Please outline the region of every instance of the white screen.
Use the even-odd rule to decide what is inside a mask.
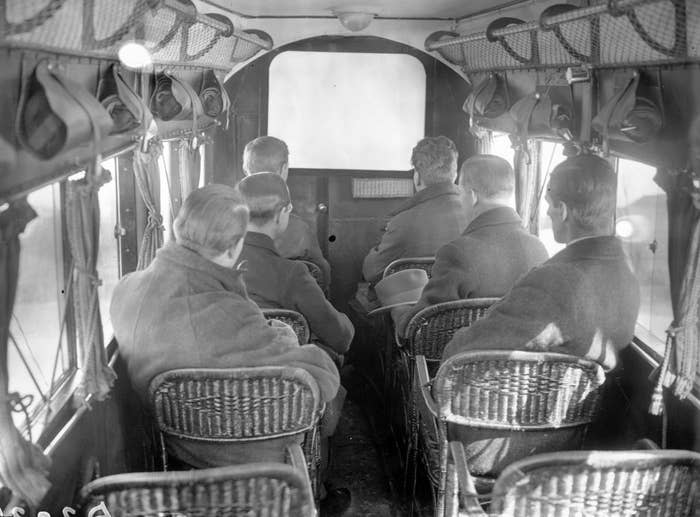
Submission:
[[[412,147],[424,136],[426,84],[425,69],[419,60],[411,55],[320,52],[290,52],[282,53],[271,61],[269,76],[268,134],[282,139],[288,144],[290,151],[290,167],[303,168],[370,170],[409,170]]]

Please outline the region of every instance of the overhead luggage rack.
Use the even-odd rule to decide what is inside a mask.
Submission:
[[[183,66],[229,71],[233,64],[247,60],[262,50],[270,50],[273,45],[271,37],[262,31],[235,29],[231,20],[221,14],[200,14],[189,0],[130,0],[110,1],[88,0],[7,0],[0,11],[0,47],[41,50],[74,56],[116,59],[119,48],[127,41],[135,41],[143,44],[149,52],[156,68]]]
[[[491,23],[486,31],[468,35],[444,32],[435,33],[426,40],[426,50],[439,53],[443,58],[462,67],[465,73],[515,69],[560,68],[585,65],[594,68],[674,64],[700,62],[700,2],[693,0],[603,0],[593,6],[581,8],[562,3],[544,10],[539,20],[528,22],[514,18],[500,18]]]

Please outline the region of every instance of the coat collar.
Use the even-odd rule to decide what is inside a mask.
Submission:
[[[246,234],[244,241],[244,245],[251,246],[264,249],[269,251],[279,256],[279,253],[277,249],[273,240],[267,235],[262,233],[249,231]]]
[[[624,260],[625,256],[621,241],[615,236],[598,236],[577,241],[569,245],[551,258],[550,262],[568,262],[574,260],[592,259],[601,260]]]
[[[394,216],[410,209],[429,200],[442,196],[451,195],[459,195],[463,192],[460,186],[458,186],[451,182],[446,181],[431,185],[420,191],[394,211],[390,213],[390,216]]]
[[[512,208],[505,206],[490,209],[480,214],[472,220],[463,233],[465,235],[485,227],[500,225],[513,224],[521,225],[522,221],[518,214]]]
[[[204,273],[221,283],[224,288],[229,291],[234,291],[246,295],[245,288],[242,279],[242,271],[226,268],[214,263],[192,250],[182,245],[170,241],[157,252],[154,264],[161,262],[166,262]]]

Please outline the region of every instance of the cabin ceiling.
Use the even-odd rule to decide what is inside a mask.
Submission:
[[[356,0],[202,0],[207,4],[229,10],[246,17],[283,17],[298,16],[305,17],[332,16],[334,11],[348,11],[371,12],[380,17],[393,18],[436,18],[455,19],[521,3],[528,0],[377,0],[364,2]]]

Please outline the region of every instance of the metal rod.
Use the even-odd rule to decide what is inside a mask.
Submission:
[[[190,18],[192,22],[201,23],[209,26],[220,32],[228,32],[230,28],[224,23],[214,19],[204,14],[201,14],[195,11],[194,15]],[[187,16],[191,16],[193,14],[182,7],[180,3],[175,0],[164,0],[164,6]]]
[[[596,15],[605,14],[609,12],[607,4],[603,3],[598,5],[575,10],[565,13],[545,18],[541,21],[546,25],[554,25],[573,21]],[[427,46],[427,50],[432,51],[445,47],[454,45],[479,41],[486,39],[486,31],[447,40],[434,42]],[[518,25],[513,25],[493,31],[493,36],[507,36],[535,30],[540,27],[540,20]],[[619,0],[616,7],[623,8],[628,8],[650,3],[657,3],[662,0]]]

